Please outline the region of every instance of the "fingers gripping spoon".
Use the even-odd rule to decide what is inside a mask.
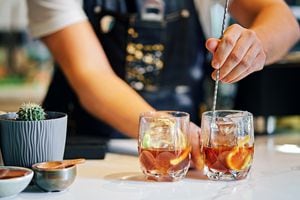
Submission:
[[[220,69],[218,68],[216,72],[216,77],[214,90],[213,105],[213,110],[212,108],[213,113],[211,127],[211,132],[215,132],[218,131],[218,127],[216,123],[216,115],[215,110],[216,112],[216,106],[218,93],[219,79],[220,73]],[[226,0],[224,8],[224,11],[222,25],[221,38],[223,37],[225,29],[226,17],[228,9],[229,4],[229,0]]]

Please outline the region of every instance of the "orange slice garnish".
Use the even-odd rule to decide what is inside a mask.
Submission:
[[[242,147],[249,143],[250,139],[250,137],[251,136],[247,135],[245,136],[241,139],[238,141],[238,146],[241,147]]]
[[[187,147],[189,148],[186,148],[182,154],[180,156],[170,160],[170,164],[172,165],[176,165],[178,164],[187,158],[187,156],[189,156],[191,149],[191,147]]]
[[[251,153],[248,149],[241,147],[234,147],[234,149],[228,153],[227,157],[226,158],[226,163],[229,168],[233,170],[242,170],[246,168],[249,164],[252,158],[252,154]]]

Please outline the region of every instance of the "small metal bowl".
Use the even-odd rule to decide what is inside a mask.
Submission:
[[[53,169],[41,168],[37,167],[40,165],[44,165],[46,163],[37,163],[32,166],[32,170],[33,169],[35,173],[34,178],[34,182],[38,187],[47,192],[57,192],[62,191],[66,189],[74,182],[76,175],[76,165],[72,165],[66,168]]]
[[[34,173],[31,169],[23,168],[24,167],[8,166],[0,166],[0,198],[13,196],[16,195],[21,192],[28,186],[32,179]]]

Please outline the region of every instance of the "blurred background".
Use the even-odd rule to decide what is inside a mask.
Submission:
[[[23,101],[41,102],[44,96],[50,80],[52,69],[52,60],[50,54],[42,43],[36,40],[32,40],[27,30],[27,16],[26,1],[22,0],[12,0],[8,1],[4,0],[0,0],[0,110],[5,111],[15,111]]]
[[[53,65],[53,61],[50,54],[45,46],[39,41],[31,38],[27,28],[27,16],[26,1],[22,0],[0,0],[0,111],[16,111],[21,103],[30,101],[32,102],[41,103],[45,95],[52,75]],[[300,44],[297,44],[283,60],[277,63],[267,67],[262,71],[251,75],[237,84],[220,84],[220,95],[218,101],[218,109],[236,109],[247,110],[253,113],[255,117],[255,124],[256,134],[269,134],[300,130],[300,95],[296,87],[300,85]],[[206,88],[206,100],[200,107],[199,114],[206,110],[211,109],[213,90],[213,83],[208,76]],[[286,0],[299,22],[300,22],[300,0]],[[216,7],[211,9],[216,21],[220,19],[220,8]],[[213,32],[220,33],[220,26],[213,22],[212,27]]]

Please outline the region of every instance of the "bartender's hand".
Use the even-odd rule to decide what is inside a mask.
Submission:
[[[238,81],[250,74],[256,71],[262,70],[266,61],[266,54],[263,48],[262,43],[253,30],[243,28],[242,26],[235,24],[227,28],[222,38],[223,39],[209,38],[206,42],[206,48],[213,54],[212,63],[212,67],[215,69],[220,68],[220,75],[219,80],[226,83],[233,83]],[[212,74],[212,78],[216,80],[216,70]]]
[[[200,151],[200,135],[201,129],[193,123],[191,121],[190,126],[191,141],[192,147],[192,152],[191,154],[193,163],[192,164],[196,169],[201,170],[203,169],[204,165],[204,157],[202,153]]]

